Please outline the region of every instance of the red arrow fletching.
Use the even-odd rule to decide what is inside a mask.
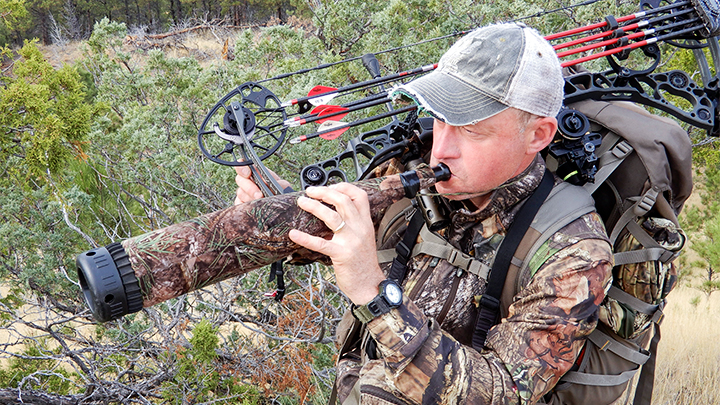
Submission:
[[[318,123],[323,123],[331,119],[338,121],[342,119],[349,113],[349,109],[344,107],[332,105],[323,105],[317,107],[310,112],[317,114],[318,119],[314,121]],[[321,118],[319,117],[329,116],[327,115],[331,115],[331,117]]]
[[[322,124],[318,128],[318,132],[326,131],[335,127],[341,126],[345,126],[337,130],[325,133],[319,135],[322,139],[331,140],[338,138],[341,135],[346,132],[349,128],[346,123],[338,121],[332,121],[328,120]]]

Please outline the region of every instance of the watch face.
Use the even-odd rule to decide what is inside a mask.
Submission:
[[[393,283],[387,283],[385,286],[384,294],[386,298],[391,305],[400,305],[402,302],[402,290],[397,284]]]

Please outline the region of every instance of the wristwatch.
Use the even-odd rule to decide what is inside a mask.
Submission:
[[[379,294],[368,303],[360,306],[353,306],[352,311],[355,317],[363,323],[369,322],[382,314],[388,313],[391,309],[396,308],[402,303],[403,297],[402,287],[395,280],[386,279],[379,284]]]

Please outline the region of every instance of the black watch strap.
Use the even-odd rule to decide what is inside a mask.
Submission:
[[[379,294],[368,303],[364,305],[357,306],[353,305],[352,310],[354,316],[363,323],[367,323],[379,316],[389,312],[394,308],[398,307],[402,302],[402,298],[401,287],[393,280],[384,280],[379,287]],[[386,297],[387,288],[394,288],[398,295],[394,297],[398,300],[394,302]]]
[[[367,304],[358,306],[353,306],[352,310],[355,317],[362,323],[367,323],[379,316],[389,312],[392,308],[390,307],[382,296],[378,295],[371,301]]]

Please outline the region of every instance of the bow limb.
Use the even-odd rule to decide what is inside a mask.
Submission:
[[[259,186],[265,197],[276,195],[283,194],[283,189],[269,171],[255,151],[250,142],[251,140],[242,125],[238,125],[238,135],[240,138],[240,149],[243,159],[252,163],[250,168],[255,182]],[[236,122],[244,122],[245,118],[243,112],[241,104],[236,101],[231,103],[230,108],[235,118]]]

